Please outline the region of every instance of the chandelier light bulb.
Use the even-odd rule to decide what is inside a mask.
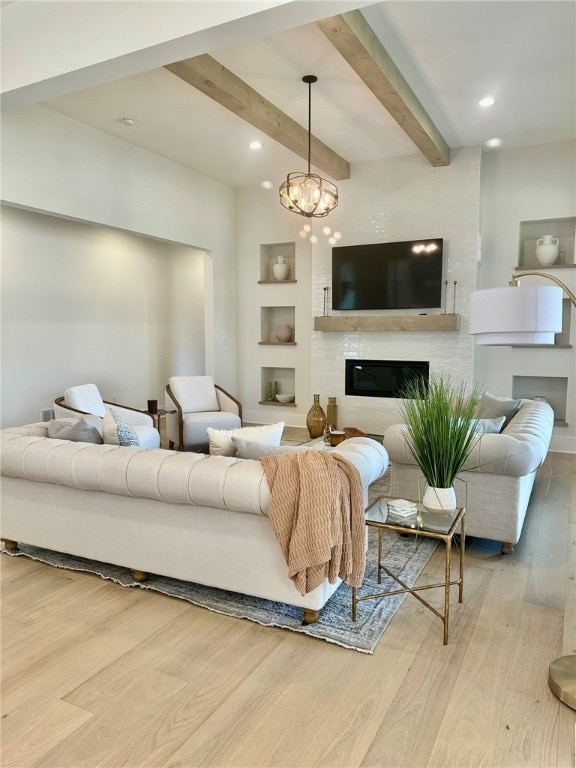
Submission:
[[[317,243],[318,239],[316,235],[311,235],[310,238],[310,242],[314,244]]]
[[[328,238],[328,240],[329,244],[333,246],[337,243],[337,241],[335,237],[332,236]]]
[[[326,225],[323,229],[323,234],[327,236],[331,234],[331,228],[327,226]]]
[[[306,224],[303,226],[303,230],[308,233],[309,232],[311,231],[311,226],[310,224]]]
[[[340,232],[336,231],[333,234],[333,236],[337,241],[341,239],[342,236]]]
[[[305,239],[307,236],[307,232],[303,230],[300,230],[299,234],[300,238]]]

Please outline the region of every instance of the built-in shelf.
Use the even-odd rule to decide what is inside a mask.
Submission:
[[[262,342],[257,342],[262,346],[296,346],[297,342],[264,342],[260,341]]]
[[[296,282],[295,242],[287,242],[283,243],[260,244],[260,283],[291,283]],[[288,267],[288,275],[282,280],[275,279],[273,267],[277,259],[285,260]]]
[[[347,332],[381,331],[441,331],[445,332],[458,331],[460,326],[460,316],[456,314],[433,314],[429,315],[397,315],[375,316],[353,316],[347,315],[314,317],[314,330],[318,331]]]
[[[281,403],[272,399],[271,385],[277,384],[276,392],[280,394],[287,394],[294,395],[295,391],[295,368],[273,367],[261,367],[261,387],[260,404],[295,407],[295,403]]]
[[[532,349],[536,348],[547,349],[572,349],[572,344],[551,344],[553,345],[545,344],[515,344],[513,348],[523,348]]]
[[[576,217],[566,217],[562,218],[524,221],[520,222],[519,233],[518,270],[525,270],[538,269],[536,270],[575,268]],[[558,238],[559,252],[557,260],[553,265],[540,265],[536,257],[537,240],[545,235],[551,235]]]
[[[293,284],[297,283],[297,280],[288,279],[286,280],[260,280],[259,279],[258,284],[265,285],[270,285],[289,284]]]
[[[568,378],[560,376],[532,376],[514,375],[512,381],[512,397],[517,398],[534,399],[535,397],[545,398],[554,411],[554,426],[567,426],[566,418],[567,402]]]
[[[283,345],[295,343],[295,306],[263,306],[260,308],[261,314],[261,329],[260,344],[281,344]]]
[[[532,270],[541,271],[551,270],[566,269],[576,269],[576,264],[563,264],[557,263],[553,265],[541,265],[537,263],[532,266],[518,265],[513,269],[519,272]]]

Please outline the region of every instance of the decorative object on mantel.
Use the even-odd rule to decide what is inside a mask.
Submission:
[[[293,335],[292,327],[287,324],[282,324],[277,326],[276,331],[276,339],[281,343],[287,343],[292,341]]]
[[[453,293],[453,314],[456,314],[456,292],[457,282],[455,279],[453,283],[454,288]]]
[[[279,385],[277,381],[269,381],[267,389],[267,400],[270,402],[275,400],[276,396],[279,392]]]
[[[290,272],[288,263],[286,257],[277,256],[272,266],[272,270],[275,280],[280,281],[284,281],[288,279]]]
[[[323,315],[324,317],[328,316],[329,286],[325,285],[323,289]]]
[[[308,173],[294,172],[287,175],[286,181],[282,183],[279,189],[280,201],[282,206],[295,213],[308,217],[325,217],[338,205],[338,189],[334,184],[311,172],[311,85],[319,79],[314,75],[306,75],[302,79],[308,86]]]
[[[320,395],[314,394],[313,396],[314,400],[313,404],[308,413],[306,419],[306,425],[311,439],[312,438],[317,438],[323,435],[326,424],[326,415],[319,402]]]
[[[444,280],[444,314],[448,313],[447,312],[447,292],[448,280]]]
[[[555,263],[558,257],[559,245],[559,239],[552,235],[544,235],[537,240],[536,251],[536,258],[540,265],[545,266],[549,266]]]
[[[480,436],[480,428],[474,412],[481,393],[477,386],[468,394],[464,382],[456,387],[452,386],[449,379],[441,376],[431,376],[428,383],[421,378],[413,379],[407,386],[403,394],[405,399],[400,401],[400,411],[407,428],[406,441],[424,476],[427,486],[421,502],[429,512],[443,512],[456,510],[456,497],[453,485]]]
[[[553,345],[555,341],[555,334],[562,330],[562,311],[563,291],[568,296],[572,304],[576,307],[576,295],[561,281],[553,275],[541,271],[527,270],[520,273],[513,273],[508,287],[486,289],[473,292],[470,297],[470,334],[475,335],[475,345],[510,346],[515,345],[540,344]],[[535,286],[521,287],[518,279],[527,276],[538,276],[554,282],[555,286]]]

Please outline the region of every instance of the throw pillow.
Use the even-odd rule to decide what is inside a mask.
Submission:
[[[121,418],[117,411],[112,408],[108,408],[103,420],[103,440],[105,444],[128,446],[139,446],[140,444],[137,434],[133,427]]]
[[[236,450],[231,437],[238,437],[257,442],[261,444],[276,446],[280,445],[281,438],[285,422],[280,422],[275,424],[241,428],[230,430],[221,430],[210,427],[206,429],[209,440],[209,449],[210,455],[215,455],[234,456]]]
[[[505,420],[503,430],[507,426],[510,421],[519,410],[522,404],[520,399],[515,400],[510,398],[500,397],[494,395],[488,392],[484,392],[480,399],[477,408],[477,415],[483,419],[489,419],[498,418],[504,416]]]
[[[311,448],[304,446],[299,446],[281,445],[275,446],[247,440],[233,436],[232,441],[235,447],[237,457],[245,459],[260,459],[266,456],[277,455],[287,453],[297,453],[309,450]]]
[[[48,436],[51,438],[67,440],[77,442],[81,442],[97,444],[102,444],[103,440],[96,426],[88,421],[85,417],[77,419],[75,418],[67,418],[51,420],[48,424]]]
[[[477,434],[489,434],[487,433],[495,434],[500,433],[503,428],[506,419],[505,415],[498,418],[486,419],[474,419],[473,423],[477,428]]]

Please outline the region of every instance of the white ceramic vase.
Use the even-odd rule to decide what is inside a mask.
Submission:
[[[554,264],[558,258],[559,244],[559,239],[551,235],[545,235],[537,240],[536,253],[536,257],[540,265],[547,266]]]
[[[443,513],[454,511],[456,508],[456,497],[454,487],[444,488],[435,488],[428,485],[423,496],[422,503],[425,509],[430,512]]]
[[[288,279],[289,275],[289,266],[285,257],[277,257],[272,267],[272,270],[275,280],[279,281],[283,281]]]
[[[276,329],[276,339],[281,343],[287,343],[292,341],[293,334],[291,325],[278,325]]]

